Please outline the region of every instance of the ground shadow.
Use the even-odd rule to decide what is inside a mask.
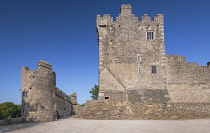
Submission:
[[[44,123],[21,123],[19,124],[4,125],[0,125],[0,133],[10,132],[21,129],[26,128],[32,127],[38,125],[43,124]]]
[[[8,125],[0,124],[0,133],[10,132],[25,128],[28,128],[42,124],[43,124],[43,122],[41,123],[27,123],[13,124]],[[62,120],[71,118],[71,117],[75,115],[70,115],[72,116],[68,116],[60,118],[57,120]]]

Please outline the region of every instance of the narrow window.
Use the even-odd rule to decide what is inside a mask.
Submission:
[[[138,69],[138,73],[140,76],[141,72],[141,68]]]
[[[26,98],[27,98],[28,94],[27,96],[27,92],[22,92],[22,96]]]
[[[147,35],[146,39],[147,37],[147,40],[153,40],[154,38],[154,32],[147,32],[146,36]]]
[[[153,75],[155,73],[157,73],[157,67],[156,66],[152,66],[152,71]]]
[[[141,58],[138,54],[137,58],[137,62],[141,62]]]
[[[109,99],[109,97],[105,97],[105,99]]]
[[[27,92],[25,92],[25,96],[27,99],[28,96]]]

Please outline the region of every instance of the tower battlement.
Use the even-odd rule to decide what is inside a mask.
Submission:
[[[122,5],[120,11],[120,13],[118,17],[116,17],[116,21],[113,21],[113,17],[110,16],[110,14],[105,14],[101,17],[100,15],[97,15],[97,25],[101,27],[108,27],[106,26],[114,24],[116,23],[117,25],[117,22],[121,22],[123,19],[121,18],[126,18],[126,21],[128,21],[128,19],[129,19],[138,23],[139,26],[139,23],[148,23],[148,22],[163,24],[164,20],[163,22],[164,17],[163,19],[163,14],[158,14],[151,19],[151,17],[147,15],[149,14],[144,14],[144,17],[143,15],[139,21],[139,18],[137,17],[133,14],[132,15],[132,10],[131,5]]]
[[[45,61],[41,60],[38,62],[38,69],[39,71],[43,71],[47,70],[52,71],[52,65],[49,63]]]

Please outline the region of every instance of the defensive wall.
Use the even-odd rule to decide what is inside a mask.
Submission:
[[[207,66],[199,66],[198,63],[194,63],[186,62],[186,61],[185,57],[177,55],[167,55],[167,88],[173,103],[210,103],[210,67],[208,63]]]

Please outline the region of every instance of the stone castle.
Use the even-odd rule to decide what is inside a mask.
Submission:
[[[140,20],[132,12],[131,5],[121,5],[121,12],[114,22],[108,13],[102,17],[97,14],[97,29],[99,49],[99,96],[98,100],[90,100],[86,102],[86,106],[82,108],[71,101],[72,98],[65,95],[60,96],[55,88],[55,74],[51,69],[51,65],[43,61],[39,62],[38,71],[29,70],[25,66],[22,71],[23,79],[23,111],[23,116],[35,116],[40,119],[48,114],[51,121],[55,116],[55,112],[61,116],[70,115],[72,111],[80,117],[87,119],[162,119],[160,118],[172,119],[181,118],[187,116],[186,118],[202,118],[210,116],[210,63],[207,63],[207,66],[200,66],[196,63],[186,62],[185,57],[178,55],[165,55],[164,32],[164,19],[162,14],[159,14],[152,19],[146,14]],[[32,92],[35,96],[27,99],[26,100],[25,96]],[[36,113],[28,110],[35,109]]]

